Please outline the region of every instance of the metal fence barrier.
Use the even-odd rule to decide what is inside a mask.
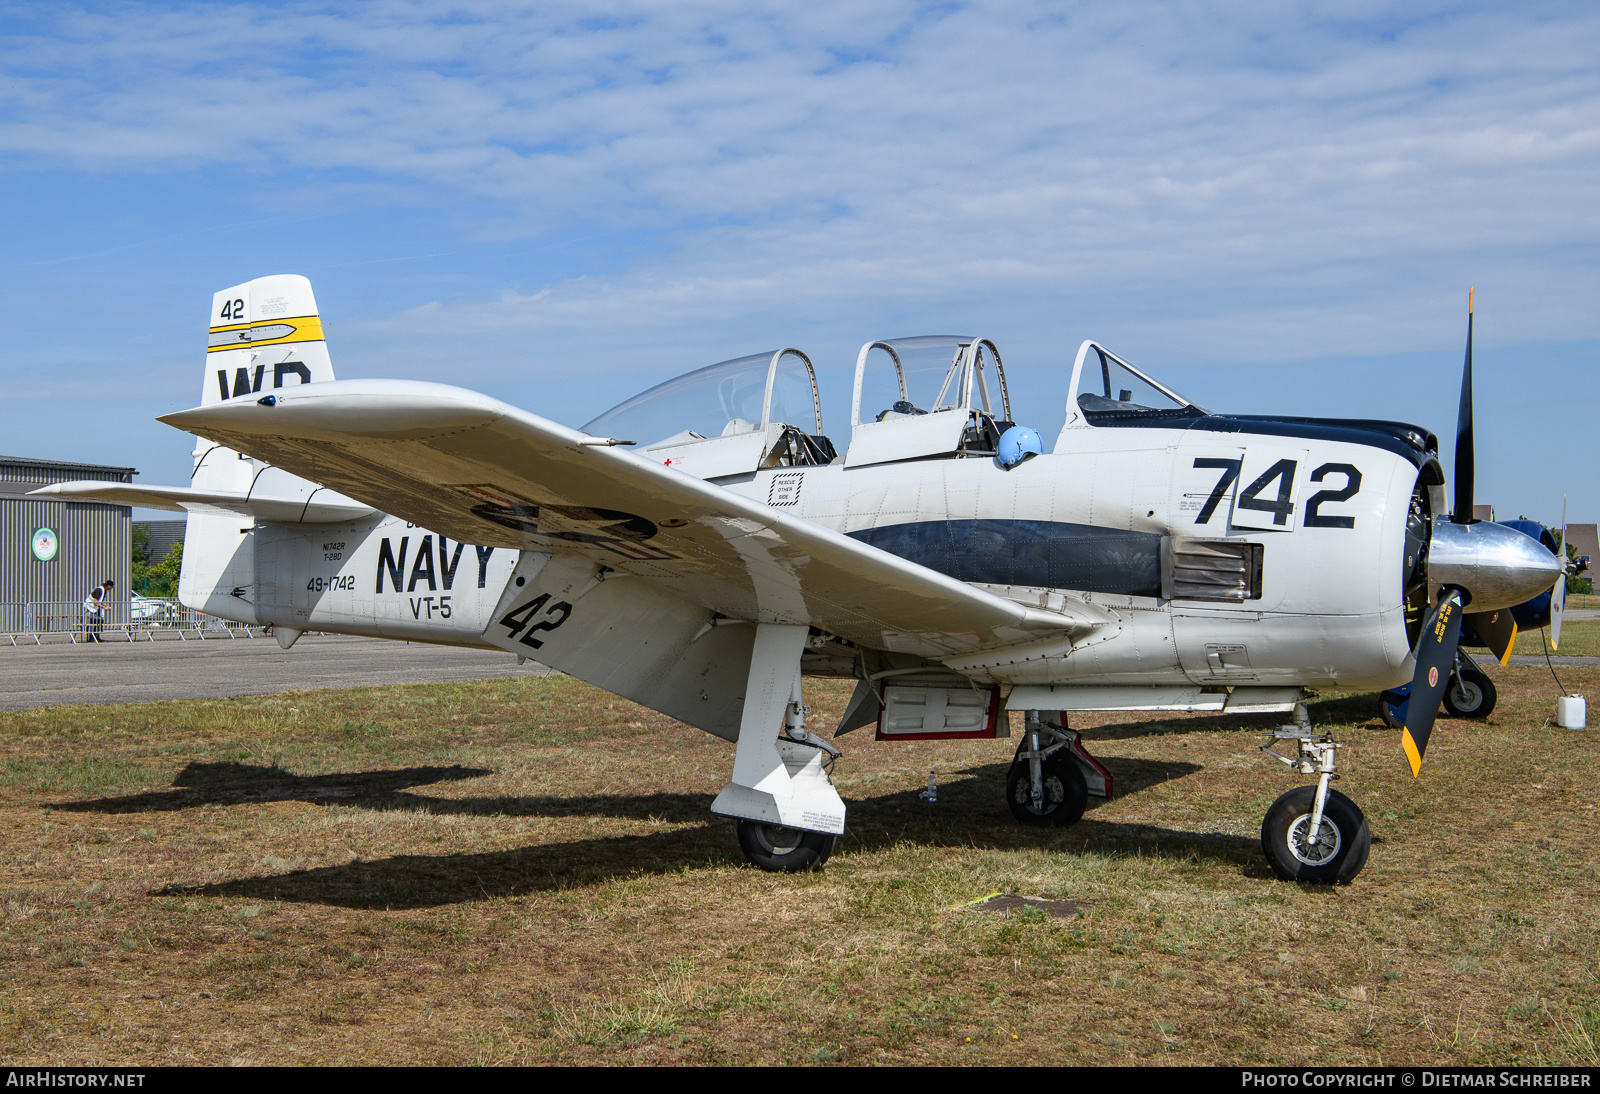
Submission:
[[[0,638],[14,646],[31,642],[38,646],[48,639],[83,642],[97,636],[101,641],[205,640],[209,638],[252,638],[267,633],[267,628],[227,620],[188,608],[172,598],[140,598],[133,601],[113,601],[103,609],[98,624],[91,624],[80,601],[44,602],[0,602]]]

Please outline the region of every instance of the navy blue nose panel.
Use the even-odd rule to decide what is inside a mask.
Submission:
[[[962,581],[1156,597],[1160,597],[1160,535],[1077,524],[1030,520],[944,520],[883,526],[848,533],[866,544]]]

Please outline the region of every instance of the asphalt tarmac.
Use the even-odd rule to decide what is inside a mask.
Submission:
[[[544,675],[554,671],[531,661],[519,668],[513,655],[499,651],[427,645],[358,637],[305,635],[287,652],[270,638],[212,638],[205,641],[107,642],[95,644],[0,645],[0,710],[11,711],[55,703],[110,703],[213,698],[301,690],[347,688],[388,684],[465,681],[528,675]],[[1600,658],[1551,656],[1556,667],[1600,665]],[[1545,665],[1544,657],[1516,656],[1512,664]]]
[[[505,677],[549,674],[552,670],[531,661],[519,667],[513,654],[497,651],[417,644],[358,637],[305,635],[287,652],[271,638],[212,638],[205,641],[114,642],[95,644],[0,645],[0,710],[10,711],[57,703],[111,703],[214,698],[301,690],[411,683],[468,681]]]

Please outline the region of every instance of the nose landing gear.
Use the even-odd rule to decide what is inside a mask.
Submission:
[[[1347,884],[1362,870],[1370,853],[1371,833],[1361,809],[1345,795],[1331,789],[1330,782],[1338,777],[1335,770],[1338,742],[1312,728],[1304,703],[1294,706],[1295,724],[1280,726],[1263,750],[1301,773],[1320,775],[1317,785],[1298,787],[1280,796],[1263,819],[1261,837],[1263,852],[1275,874],[1283,880]],[[1290,757],[1274,751],[1274,746],[1284,739],[1298,742],[1298,756]]]
[[[1443,698],[1443,706],[1452,717],[1462,718],[1485,719],[1494,711],[1497,700],[1497,692],[1493,681],[1464,650],[1458,649],[1456,657]],[[1404,727],[1411,685],[1407,683],[1398,688],[1383,692],[1380,697],[1379,708],[1382,719],[1390,728],[1399,729]]]

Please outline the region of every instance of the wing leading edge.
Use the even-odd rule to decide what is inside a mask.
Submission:
[[[602,567],[637,575],[728,617],[769,623],[803,623],[872,647],[939,658],[1043,638],[1087,634],[1096,624],[1020,605],[631,453],[475,392],[440,384],[406,381],[349,380],[303,385],[274,392],[274,399],[232,401],[162,416],[161,421],[236,449],[358,501],[464,542],[583,555]]]

